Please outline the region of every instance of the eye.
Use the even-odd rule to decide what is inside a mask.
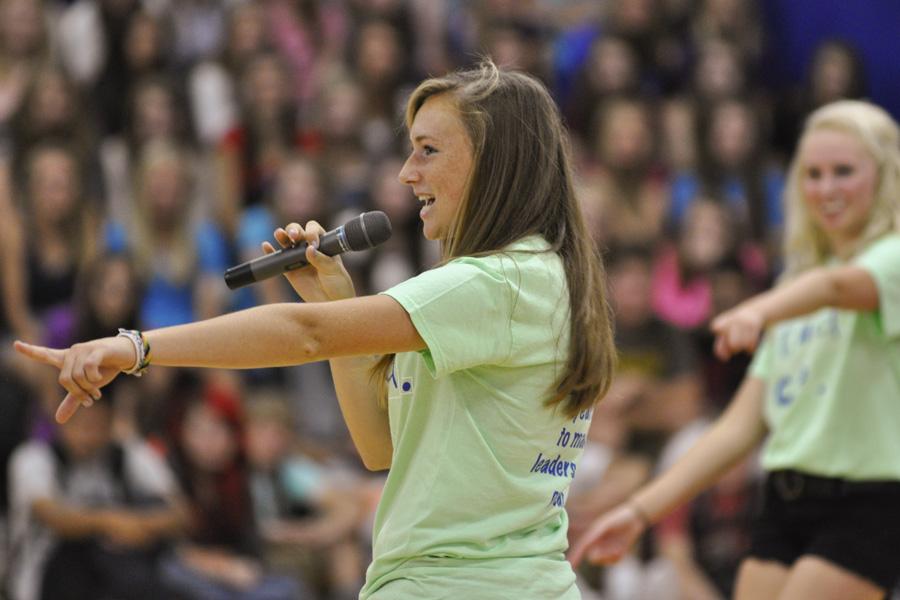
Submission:
[[[425,156],[428,156],[437,152],[437,149],[430,145],[424,145],[422,149]]]
[[[837,165],[835,169],[836,175],[845,177],[853,174],[855,170],[853,166],[844,164],[842,165]]]
[[[821,171],[817,168],[810,168],[806,170],[806,175],[808,179],[817,180],[821,175]]]

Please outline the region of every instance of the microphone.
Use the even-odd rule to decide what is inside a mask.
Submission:
[[[389,239],[392,232],[391,224],[386,214],[380,211],[373,211],[363,213],[343,225],[320,236],[318,250],[327,256],[334,256],[350,250],[357,251],[371,248]],[[305,254],[308,244],[303,243],[296,246],[282,249],[225,270],[224,276],[227,286],[233,290],[282,273],[300,268],[308,264]]]

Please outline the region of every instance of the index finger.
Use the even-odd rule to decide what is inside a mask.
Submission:
[[[65,356],[65,350],[53,349],[30,344],[17,340],[14,343],[14,348],[21,354],[32,359],[58,368],[62,367]]]
[[[312,220],[307,223],[305,229],[306,237],[307,241],[311,244],[318,241],[321,236],[326,233],[325,229],[316,220]]]

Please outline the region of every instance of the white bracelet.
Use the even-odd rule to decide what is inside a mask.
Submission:
[[[136,361],[131,368],[123,371],[125,374],[140,377],[149,365],[149,347],[143,335],[140,331],[120,328],[116,337],[123,337],[130,340],[135,350]]]

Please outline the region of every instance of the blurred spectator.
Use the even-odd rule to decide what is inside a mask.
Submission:
[[[733,44],[745,61],[753,65],[760,59],[763,48],[763,34],[759,17],[757,0],[700,0],[697,13],[694,17],[694,37],[699,42],[712,38],[725,40]]]
[[[260,203],[271,191],[277,172],[289,154],[303,149],[304,140],[299,129],[297,110],[289,94],[289,81],[283,60],[277,54],[265,53],[256,56],[246,64],[239,80],[241,104],[240,122],[222,139],[217,149],[217,173],[219,186],[214,213],[226,233],[231,236],[236,232],[240,213],[243,208]]]
[[[808,67],[806,78],[802,85],[787,89],[782,100],[775,105],[777,120],[775,147],[785,156],[792,155],[806,117],[814,110],[830,102],[842,99],[864,99],[868,93],[867,79],[863,60],[857,48],[851,43],[836,39],[828,39],[819,44]]]
[[[486,27],[483,36],[482,46],[487,54],[492,57],[496,64],[504,69],[527,71],[547,83],[549,79],[545,57],[546,56],[544,38],[537,23],[495,20]]]
[[[33,441],[20,446],[11,459],[11,547],[10,590],[14,599],[79,600],[86,598],[158,599],[169,595],[157,577],[157,565],[166,541],[182,532],[187,522],[184,504],[180,499],[171,473],[157,455],[138,440],[120,444],[112,440],[112,390],[108,387],[104,399],[95,402],[93,410],[83,411],[59,428],[59,438],[51,443]]]
[[[34,69],[48,57],[50,44],[44,20],[43,4],[41,0],[0,0],[0,155],[7,154],[9,120],[19,107],[27,88]]]
[[[613,247],[619,244],[651,244],[661,238],[669,203],[667,178],[656,163],[656,129],[650,106],[645,102],[635,99],[617,99],[598,107],[595,144],[596,150],[596,168],[586,176],[586,184],[597,187],[600,216],[607,237],[601,241]]]
[[[22,162],[34,147],[43,142],[64,141],[78,158],[86,170],[85,183],[91,184],[91,189],[97,190],[97,151],[93,132],[84,118],[84,113],[79,93],[64,72],[58,67],[44,65],[34,70],[21,105],[14,115],[11,123],[12,145],[14,152],[13,169],[18,173],[22,171]]]
[[[677,184],[678,173],[694,171],[698,163],[700,151],[697,130],[698,116],[696,112],[694,103],[683,97],[677,97],[663,102],[659,108],[660,132],[660,161],[674,174],[673,189]],[[675,196],[676,192],[674,188],[671,193]]]
[[[321,162],[325,171],[325,180],[329,182],[331,190],[331,201],[333,210],[362,207],[368,194],[369,166],[363,139],[364,107],[366,100],[363,89],[355,78],[348,76],[329,80],[323,89],[319,108],[320,135],[322,139]]]
[[[663,319],[685,330],[703,329],[716,311],[727,307],[714,298],[715,280],[720,270],[727,271],[733,264],[739,269],[748,283],[748,294],[765,283],[768,274],[765,256],[758,247],[748,243],[737,226],[734,212],[729,206],[706,197],[696,197],[691,203],[674,244],[663,247],[656,261],[653,278],[653,308]]]
[[[6,317],[14,334],[24,339],[41,339],[45,333],[40,319],[51,309],[71,301],[78,269],[94,255],[97,235],[97,220],[93,208],[83,195],[81,166],[76,156],[68,147],[55,143],[40,143],[24,159],[23,196],[19,211],[10,211],[0,224],[3,233],[0,238],[5,259],[2,265]]]
[[[616,342],[620,355],[616,378],[608,395],[622,407],[621,413],[632,431],[663,440],[699,416],[704,409],[702,398],[703,391],[697,359],[690,340],[685,333],[658,318],[653,311],[652,292],[653,258],[649,250],[639,247],[621,247],[607,258],[616,322]],[[651,453],[654,458],[659,449]]]
[[[746,95],[750,81],[744,58],[736,45],[720,38],[707,38],[698,42],[696,49],[697,56],[693,72],[692,87],[694,98],[698,102],[701,113],[710,105],[717,101]]]
[[[133,263],[125,254],[100,254],[86,264],[78,273],[71,303],[62,305],[48,311],[44,319],[46,333],[43,341],[52,347],[67,347],[75,343],[99,337],[115,335],[119,327],[138,328],[138,311],[140,292],[138,280]],[[58,383],[43,370],[30,369],[27,365],[22,365],[20,371],[27,378],[38,395],[39,400],[32,408],[32,434],[43,439],[49,439],[57,429],[52,417],[59,400]],[[121,415],[123,402],[128,399],[129,381],[117,385],[117,416]]]
[[[362,585],[364,557],[358,544],[358,529],[362,515],[357,482],[351,472],[321,447],[308,444],[301,445],[292,428],[290,411],[277,392],[261,390],[248,396],[247,448],[251,474],[251,493],[256,517],[259,523],[266,555],[273,567],[315,585],[322,597],[336,600],[356,598]]]
[[[640,73],[638,59],[633,49],[624,39],[609,34],[596,39],[591,46],[589,55],[573,84],[567,112],[568,126],[584,140],[590,138],[590,127],[595,108],[603,101],[618,96],[633,96],[638,93],[640,86]]]
[[[59,309],[47,316],[48,332],[47,343],[52,347],[67,347],[75,343],[117,334],[118,328],[139,329],[138,313],[141,294],[139,278],[133,262],[128,255],[121,253],[106,253],[96,256],[78,275],[72,304]]]
[[[167,8],[172,22],[173,34],[173,57],[177,67],[182,68],[202,60],[211,58],[219,53],[224,43],[226,28],[226,3],[219,0],[180,0],[176,2],[170,2]]]
[[[302,600],[308,596],[302,592],[297,582],[288,578],[268,574],[263,566],[259,534],[253,514],[247,459],[244,443],[244,420],[237,398],[222,389],[207,387],[191,398],[182,415],[179,429],[170,452],[170,458],[189,503],[191,522],[189,537],[165,563],[162,570],[164,581],[187,600]]]
[[[107,230],[107,247],[112,250],[130,249],[135,259],[138,271],[143,276],[144,294],[141,304],[140,321],[144,327],[150,328],[176,324],[219,314],[223,307],[225,288],[220,276],[228,263],[224,238],[213,224],[197,217],[191,178],[190,161],[184,152],[170,143],[157,141],[144,146],[136,166],[134,202],[127,229],[115,222]]]
[[[191,147],[192,138],[190,127],[182,99],[170,79],[162,75],[147,75],[131,84],[124,113],[125,121],[120,135],[111,135],[106,137],[101,147],[101,161],[106,200],[106,215],[108,220],[124,223],[130,218],[134,180],[135,164],[139,159],[143,148],[151,142],[176,144]]]
[[[742,234],[775,253],[783,224],[782,193],[784,186],[784,173],[774,166],[766,153],[768,147],[765,129],[749,103],[733,99],[715,102],[702,120],[699,159],[696,169],[680,171],[674,176],[671,189],[672,196],[669,217],[676,225],[682,221],[690,203],[699,196],[718,198],[729,205],[738,220],[736,224]]]
[[[247,261],[262,255],[260,245],[263,240],[271,240],[276,228],[285,227],[290,223],[297,223],[304,227],[312,219],[328,227],[330,219],[326,192],[318,164],[301,154],[295,153],[285,157],[276,175],[271,189],[262,203],[247,207],[240,216],[237,233],[238,257],[240,261]],[[296,295],[284,279],[279,277],[260,282],[247,291],[247,304],[283,302],[296,300]]]
[[[610,31],[626,41],[631,47],[637,57],[641,73],[653,80],[656,76],[657,68],[658,47],[661,37],[661,31],[664,24],[662,20],[663,12],[659,10],[661,0],[611,0],[608,4],[608,12],[606,16],[606,23]]]
[[[0,433],[0,590],[7,591],[7,579],[10,560],[9,519],[9,460],[13,452],[27,437],[30,424],[30,412],[34,402],[31,389],[21,377],[10,367],[5,359],[0,359]]]
[[[708,322],[712,316],[730,308],[753,293],[763,288],[769,280],[770,272],[765,255],[758,246],[747,242],[735,224],[735,217],[728,206],[718,201],[702,198],[692,202],[675,242],[662,246],[654,265],[653,282],[653,310],[664,320],[689,333],[701,359],[706,393],[712,408],[723,408],[737,389],[749,360],[748,356],[740,355],[724,364],[712,355],[712,337],[707,328]]]
[[[360,26],[352,53],[351,61],[366,101],[363,107],[360,133],[364,149],[371,160],[397,149],[399,141],[398,128],[405,98],[412,89],[411,63],[403,45],[404,35],[397,25],[385,19],[374,19],[363,22]]]
[[[270,0],[265,4],[267,22],[271,30],[273,47],[285,58],[293,85],[293,96],[298,103],[302,119],[308,119],[315,99],[319,93],[323,82],[329,73],[341,68],[341,62],[346,58],[350,24],[346,2],[322,2],[311,0]]]
[[[105,61],[95,86],[94,95],[101,135],[120,135],[127,123],[127,103],[122,100],[129,98],[135,82],[148,76],[162,74],[169,67],[170,59],[167,53],[171,46],[163,17],[157,17],[139,8],[139,2],[127,0],[105,0],[101,5],[101,19],[106,37]]]

